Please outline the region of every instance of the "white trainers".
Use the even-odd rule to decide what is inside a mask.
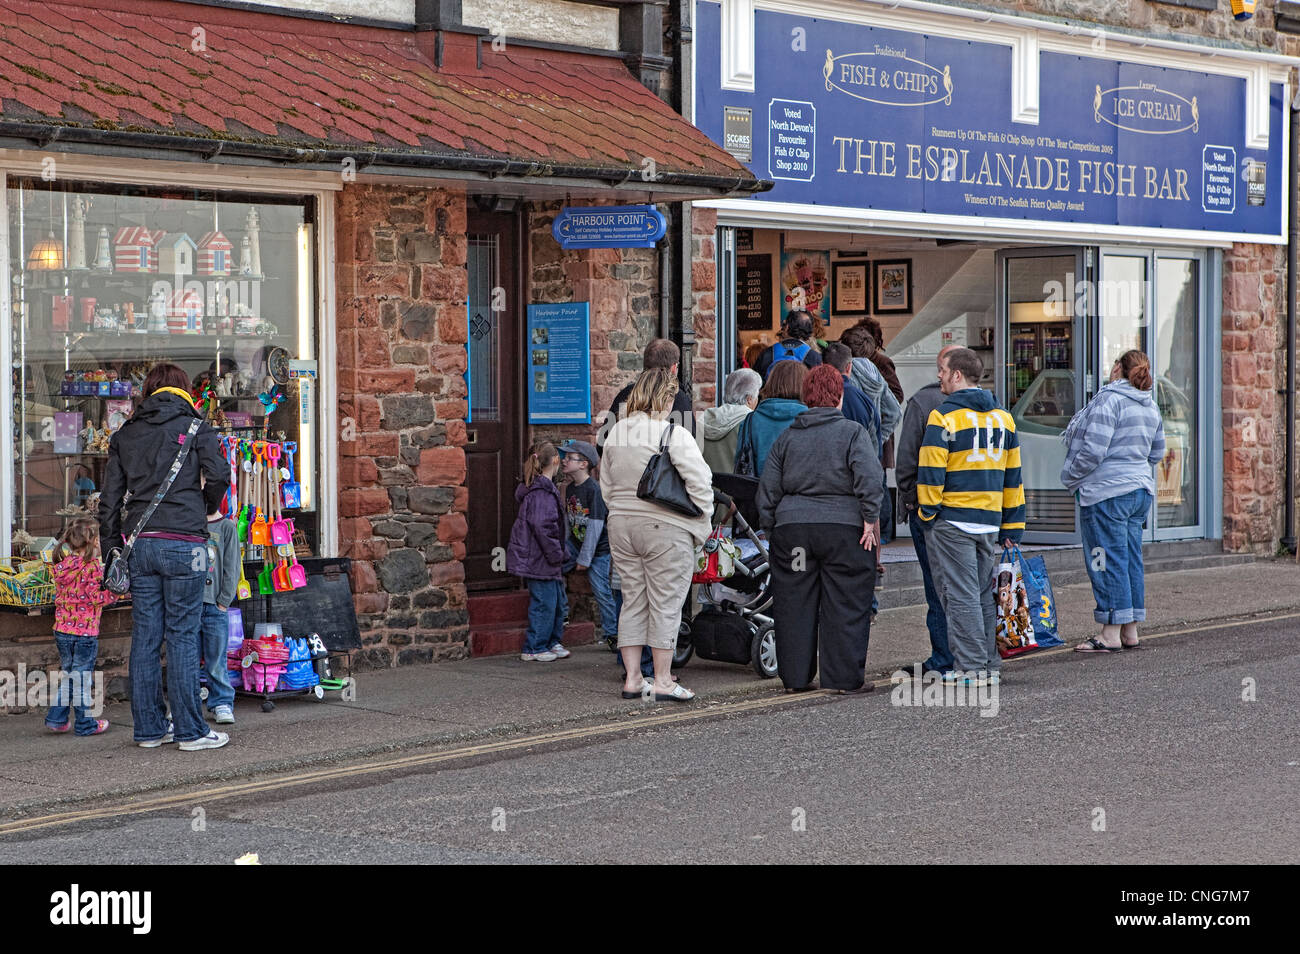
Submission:
[[[235,720],[232,707],[227,705],[219,705],[214,708],[215,722],[218,724],[234,724]]]
[[[138,742],[137,745],[144,748],[154,748],[174,742],[174,727],[172,723],[168,722],[166,734],[158,739]]]
[[[540,653],[522,653],[520,657],[522,661],[530,661],[547,662],[554,661],[560,657],[555,652],[549,651],[545,651]]]
[[[571,652],[561,644],[557,643],[550,648],[550,652],[554,654],[558,658],[567,658],[571,656]]]
[[[189,751],[220,748],[229,742],[228,734],[212,730],[207,735],[194,740],[178,743],[181,750]]]

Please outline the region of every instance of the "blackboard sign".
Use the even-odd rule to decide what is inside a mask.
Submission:
[[[329,651],[357,650],[361,648],[359,629],[348,576],[351,561],[346,558],[307,558],[299,561],[307,571],[308,585],[304,588],[264,596],[257,593],[255,575],[261,569],[262,563],[247,563],[244,568],[249,579],[254,581],[254,595],[249,599],[235,603],[242,612],[246,637],[253,637],[255,624],[268,621],[279,623],[285,638],[302,638],[313,632],[318,633]]]
[[[737,255],[736,308],[738,330],[752,331],[771,330],[773,326],[772,287],[772,255]]]

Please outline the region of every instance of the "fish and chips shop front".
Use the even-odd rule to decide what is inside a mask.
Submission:
[[[814,312],[828,340],[869,317],[878,321],[906,397],[934,379],[936,353],[947,344],[967,345],[985,361],[983,381],[1015,418],[1023,447],[1029,542],[1070,543],[1078,541],[1075,501],[1058,479],[1065,452],[1060,436],[1071,418],[1105,383],[1116,357],[1133,347],[1150,354],[1169,450],[1156,468],[1157,495],[1146,530],[1149,540],[1223,539],[1226,550],[1271,550],[1277,538],[1284,424],[1278,387],[1284,366],[1290,70],[1296,59],[1248,48],[1137,36],[1123,30],[916,2],[838,3],[698,2],[695,123],[776,188],[750,197],[709,202],[719,221],[718,380],[754,345],[775,341],[782,317],[796,306]]]

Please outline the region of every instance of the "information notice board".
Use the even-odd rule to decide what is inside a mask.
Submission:
[[[528,338],[525,344],[529,354],[527,382],[530,424],[564,423],[591,423],[589,302],[528,305]]]
[[[737,255],[736,307],[737,329],[750,331],[771,330],[773,325],[772,258],[770,254]]]

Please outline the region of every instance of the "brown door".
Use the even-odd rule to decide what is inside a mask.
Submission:
[[[468,219],[469,395],[470,416],[466,451],[469,500],[466,578],[469,589],[513,588],[518,581],[504,572],[504,552],[516,511],[514,493],[523,453],[525,411],[522,401],[524,372],[521,342],[524,298],[520,286],[516,218],[510,214],[471,213]]]

